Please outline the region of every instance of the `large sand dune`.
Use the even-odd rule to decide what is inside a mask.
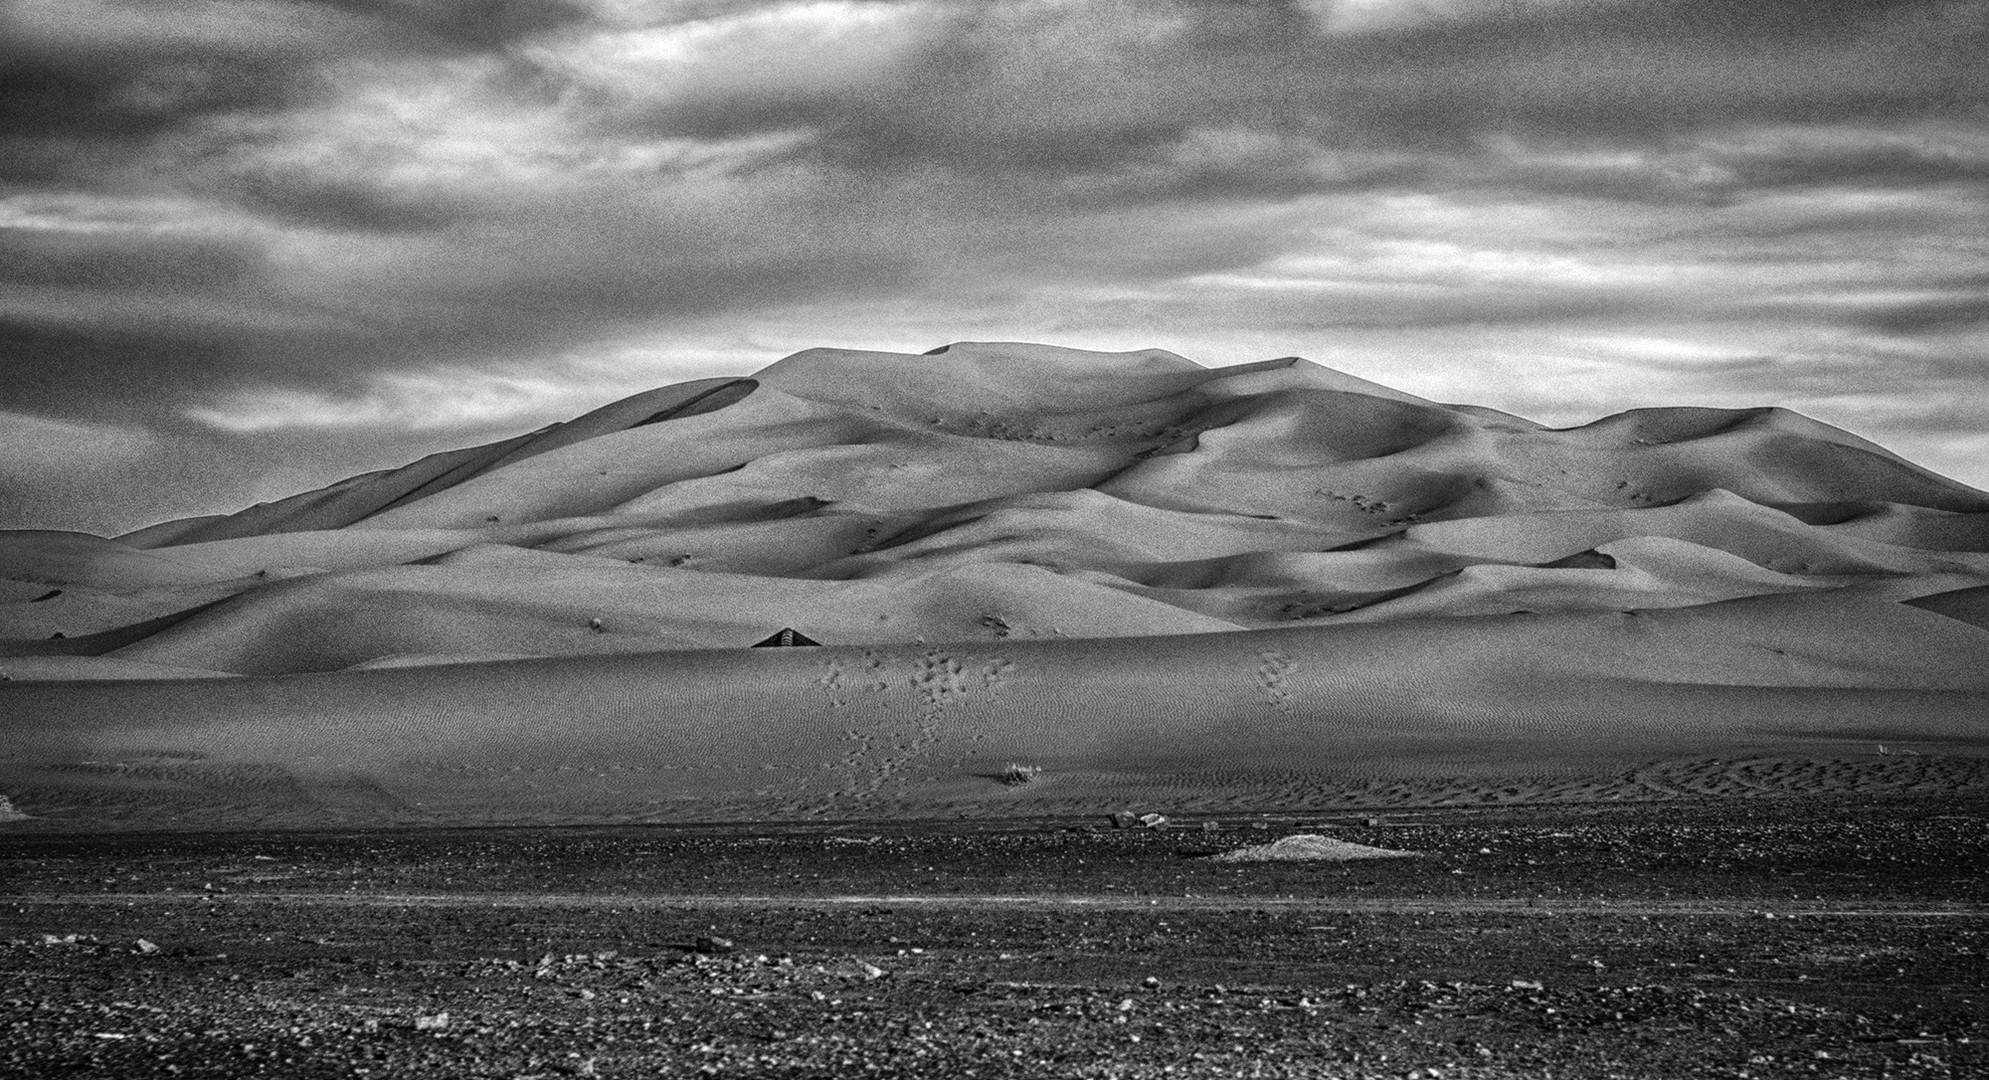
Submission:
[[[1982,782],[1971,761],[1989,749],[1989,498],[1851,435],[1784,410],[1649,409],[1558,431],[1484,408],[1435,404],[1293,358],[1211,371],[1161,351],[1106,355],[1032,345],[973,344],[919,356],[811,349],[744,379],[701,380],[633,396],[567,423],[227,515],[166,523],[114,539],[56,532],[0,533],[0,789],[40,827],[234,822],[587,820],[749,815],[1072,811],[1138,800],[1210,807],[1546,797],[1644,797],[1789,784]],[[821,649],[746,649],[784,626],[823,642]],[[1042,767],[1031,784],[1000,783],[1008,762]]]

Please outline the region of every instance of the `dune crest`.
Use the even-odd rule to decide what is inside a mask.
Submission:
[[[697,380],[632,396],[565,423],[225,515],[163,523],[112,539],[69,533],[0,533],[0,773],[5,791],[86,808],[112,793],[263,782],[270,800],[401,819],[459,734],[491,752],[540,745],[527,716],[465,695],[467,685],[559,684],[570,745],[619,756],[632,695],[648,695],[670,746],[720,723],[771,750],[774,774],[811,776],[799,789],[720,764],[629,781],[587,767],[573,789],[526,784],[584,819],[745,804],[824,808],[954,798],[1046,807],[1163,775],[1217,775],[1230,757],[1256,783],[1287,765],[1305,775],[1430,739],[1475,768],[1499,756],[1486,731],[1582,732],[1595,762],[1801,738],[1814,748],[1903,737],[1895,713],[1910,702],[1917,732],[1960,754],[1984,746],[1989,646],[1989,495],[1916,467],[1865,440],[1785,410],[1639,409],[1560,431],[1481,407],[1433,403],[1293,357],[1212,370],[1162,350],[1102,354],[1040,345],[960,342],[921,356],[812,348],[747,377]],[[1100,719],[1075,743],[1059,734],[1064,776],[1010,791],[976,781],[984,754],[1026,755],[1047,711]],[[354,740],[291,759],[260,732],[269,723],[347,731]],[[784,626],[797,628],[823,648],[747,650]],[[382,701],[423,718],[411,728],[371,728]],[[477,779],[436,784],[468,807],[497,781]],[[351,801],[350,775],[393,797]],[[1270,725],[1260,738],[1224,725]]]

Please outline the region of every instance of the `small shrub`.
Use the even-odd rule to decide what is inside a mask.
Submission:
[[[1020,786],[1032,782],[1042,771],[1040,766],[1011,763],[1004,768],[1000,778],[1002,783],[1007,786]]]

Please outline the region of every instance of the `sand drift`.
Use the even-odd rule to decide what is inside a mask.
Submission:
[[[923,356],[811,349],[744,379],[701,380],[640,394],[564,424],[228,515],[166,523],[115,539],[53,531],[0,536],[0,792],[24,818],[7,827],[264,822],[596,821],[805,814],[1056,813],[1136,801],[1211,806],[1332,802],[1392,777],[1434,799],[1493,800],[1572,790],[1560,777],[1616,774],[1621,798],[1647,762],[1754,755],[1979,757],[1989,745],[1989,498],[1847,433],[1783,410],[1647,409],[1560,431],[1480,407],[1438,405],[1294,358],[1209,371],[1163,351],[1105,354],[1030,345],[957,345]],[[750,648],[789,627],[819,647]]]

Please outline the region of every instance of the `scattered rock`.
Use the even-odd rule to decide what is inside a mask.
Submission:
[[[735,943],[730,939],[713,935],[707,935],[696,938],[693,942],[693,950],[699,953],[713,955],[731,952],[735,947]]]
[[[135,942],[133,952],[142,955],[152,955],[161,951],[161,947],[155,943],[139,937]]]
[[[1129,811],[1123,810],[1110,814],[1110,819],[1114,827],[1120,829],[1129,829],[1139,822],[1138,816]]]
[[[831,974],[847,979],[866,981],[873,981],[889,974],[885,970],[875,965],[856,958],[847,958],[838,962],[829,969]]]
[[[1149,813],[1139,816],[1138,821],[1144,827],[1150,829],[1165,829],[1169,823],[1169,819],[1160,813]]]

